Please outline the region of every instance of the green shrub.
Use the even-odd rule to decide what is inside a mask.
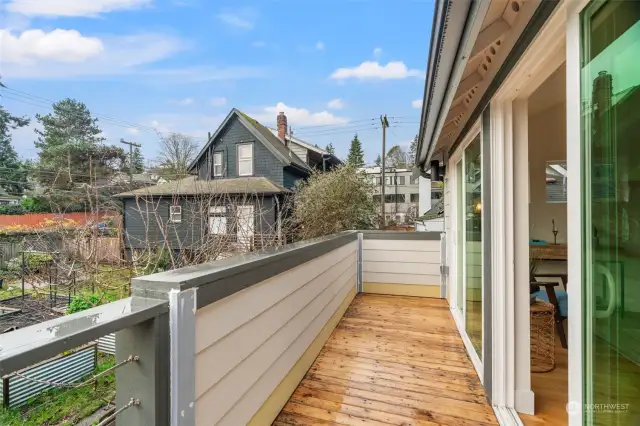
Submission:
[[[24,215],[26,212],[22,205],[18,204],[9,204],[7,205],[0,205],[0,215]]]
[[[39,272],[53,260],[52,256],[47,253],[33,252],[29,252],[24,254],[25,267],[33,272]],[[21,270],[23,260],[21,255],[17,257],[10,259],[7,265],[7,270],[13,272],[20,272]]]
[[[86,296],[84,295],[80,295],[73,298],[67,310],[67,314],[70,314],[86,310],[102,304],[102,299],[95,295],[90,295]]]
[[[48,212],[50,209],[45,205],[40,197],[27,197],[22,199],[21,204],[22,208],[28,213],[37,213]]]

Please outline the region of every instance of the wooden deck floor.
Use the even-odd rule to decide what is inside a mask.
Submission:
[[[474,426],[498,424],[492,409],[487,403],[484,391],[467,355],[445,300],[435,299],[361,294],[356,297],[313,365],[273,424],[278,426],[287,425],[436,425]]]

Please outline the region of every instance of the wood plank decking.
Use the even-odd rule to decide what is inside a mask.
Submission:
[[[361,294],[354,300],[311,368],[273,424],[278,426],[287,425],[437,425],[474,426],[498,424],[491,406],[487,403],[484,391],[467,355],[445,300],[437,299]]]

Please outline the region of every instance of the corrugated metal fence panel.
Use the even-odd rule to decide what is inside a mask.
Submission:
[[[115,355],[115,348],[116,350],[115,341],[115,333],[112,333],[101,338],[97,340],[98,346],[98,351],[106,354]]]
[[[23,376],[43,381],[61,383],[72,383],[92,373],[96,367],[96,345],[94,344],[68,355],[45,362],[29,369],[21,372]],[[14,407],[22,405],[30,399],[47,390],[53,388],[53,386],[28,380],[17,376],[9,376],[9,407]]]

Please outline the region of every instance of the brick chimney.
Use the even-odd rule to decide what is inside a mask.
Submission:
[[[284,112],[279,112],[278,116],[277,117],[277,123],[278,137],[286,144],[284,145],[288,145],[288,141],[286,140],[287,128],[287,118]]]

